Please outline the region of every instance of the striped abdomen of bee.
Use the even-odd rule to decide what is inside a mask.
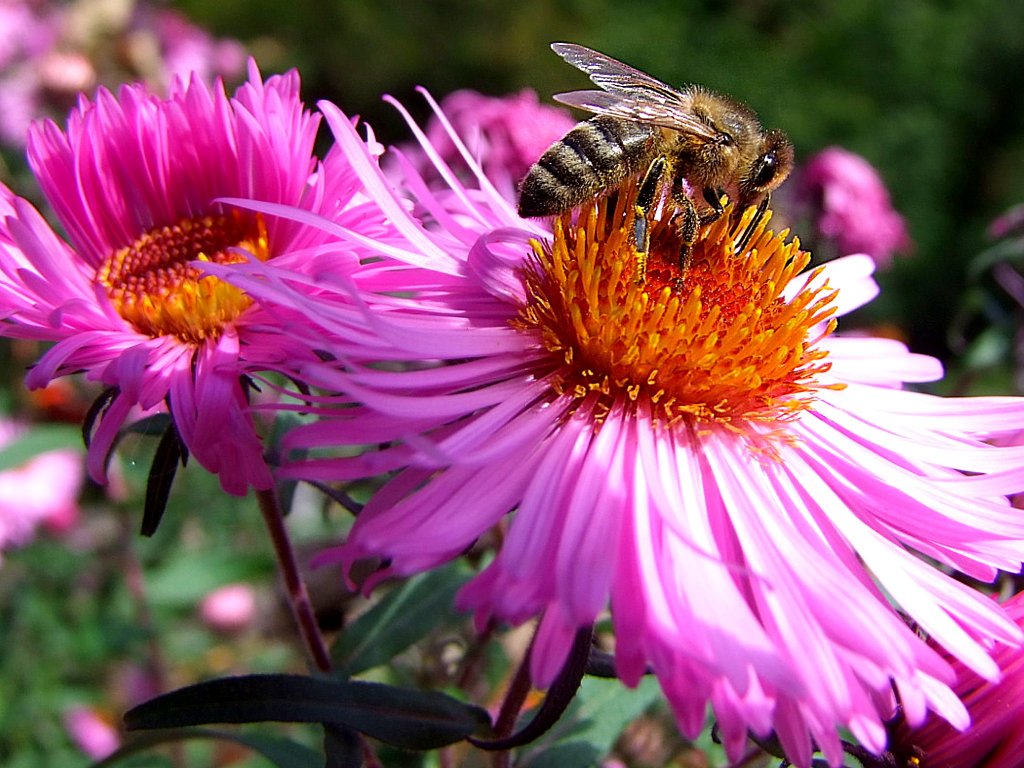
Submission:
[[[568,211],[588,199],[618,186],[628,177],[645,172],[658,152],[661,129],[650,124],[604,116],[598,116],[579,124],[561,139],[551,145],[531,168],[521,184],[519,200],[519,214],[524,217],[556,215]]]

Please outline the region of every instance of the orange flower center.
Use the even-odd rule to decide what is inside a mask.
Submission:
[[[138,331],[151,336],[172,335],[187,343],[196,344],[219,336],[225,326],[251,304],[251,298],[241,290],[213,276],[205,275],[189,262],[200,261],[223,264],[245,262],[247,252],[264,261],[270,256],[265,223],[261,216],[233,211],[228,213],[181,220],[177,224],[156,228],[145,233],[133,243],[109,256],[97,271],[97,279],[105,288],[117,312]]]
[[[646,402],[654,418],[661,423],[726,424],[783,419],[809,406],[818,375],[831,367],[816,342],[835,328],[832,302],[836,292],[825,283],[802,290],[788,300],[783,296],[786,285],[808,265],[809,254],[766,228],[770,213],[757,224],[739,254],[736,249],[754,216],[754,208],[733,222],[729,212],[701,232],[684,269],[680,265],[680,240],[668,219],[651,221],[651,245],[647,260],[640,257],[631,236],[635,190],[585,204],[577,215],[565,214],[555,221],[552,244],[533,243],[535,261],[526,272],[529,299],[515,322],[518,327],[535,330],[560,363],[552,378],[556,390],[582,400],[595,397],[606,412],[616,402]]]

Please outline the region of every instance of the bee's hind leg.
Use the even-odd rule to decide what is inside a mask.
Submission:
[[[666,163],[665,157],[659,156],[652,161],[639,186],[634,206],[633,233],[638,262],[637,269],[637,282],[644,282],[650,247],[650,230],[649,217],[655,205],[664,174]]]

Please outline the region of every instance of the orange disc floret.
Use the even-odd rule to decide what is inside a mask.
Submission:
[[[753,226],[754,209],[733,222],[729,210],[701,233],[682,267],[678,238],[669,221],[652,221],[651,252],[642,259],[630,237],[633,225],[629,194],[588,202],[575,216],[567,214],[556,220],[551,245],[533,244],[534,258],[526,274],[528,300],[516,322],[521,328],[538,330],[543,343],[561,362],[553,378],[557,390],[580,398],[596,396],[610,404],[623,397],[632,402],[644,399],[657,419],[669,424],[683,418],[694,423],[778,420],[808,405],[819,374],[827,370],[826,352],[815,343],[834,328],[832,301],[836,292],[815,280],[791,297],[784,294],[788,283],[808,266],[809,255],[799,249],[799,242],[766,229],[770,213]],[[735,249],[751,225],[753,229],[740,252]]]
[[[261,216],[233,211],[226,214],[183,220],[173,225],[156,228],[145,233],[130,245],[115,252],[100,267],[96,275],[119,314],[141,333],[153,336],[170,335],[189,343],[199,343],[209,338],[217,338],[224,327],[251,304],[251,299],[239,289],[213,276],[205,275],[190,262],[236,263],[244,261],[249,253],[264,261],[270,256],[265,223]]]

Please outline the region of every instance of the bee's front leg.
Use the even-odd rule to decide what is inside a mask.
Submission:
[[[737,241],[734,249],[736,253],[740,253],[746,249],[754,232],[757,228],[765,214],[770,204],[770,193],[766,193],[758,204],[757,210],[738,241]]]
[[[677,207],[677,211],[672,220],[673,224],[680,239],[679,268],[682,273],[688,266],[693,245],[697,238],[701,222],[701,218],[692,200],[686,194],[674,199]]]
[[[674,179],[671,191],[671,195],[676,211],[672,221],[680,240],[679,267],[681,271],[685,271],[689,264],[692,247],[698,236],[700,227],[707,223],[697,210],[683,176],[679,175]],[[718,204],[718,214],[712,214],[716,219],[724,208]],[[706,199],[711,190],[706,188],[704,194]]]
[[[681,242],[680,249],[679,266],[682,271],[688,267],[693,244],[697,238],[700,228],[716,221],[724,214],[724,206],[729,200],[724,190],[709,187],[705,187],[702,191],[703,200],[710,206],[711,211],[703,215],[699,213],[682,176],[675,179],[671,193],[677,212],[674,218],[674,223]]]
[[[706,225],[718,220],[724,213],[724,201],[728,203],[728,197],[725,192],[720,188],[713,189],[709,187],[705,187],[702,192],[703,197],[712,210],[700,218],[701,225]]]

